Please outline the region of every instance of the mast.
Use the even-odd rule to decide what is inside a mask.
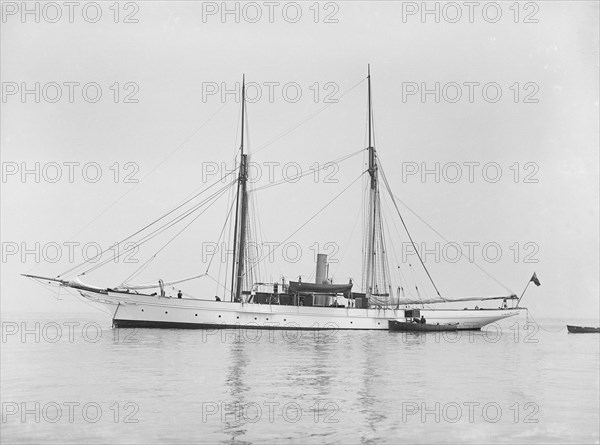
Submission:
[[[373,139],[373,121],[370,64],[368,64],[368,118],[369,166],[368,171],[371,177],[368,204],[369,208],[366,234],[369,238],[367,242],[365,280],[365,292],[368,298],[374,295],[383,296],[387,291],[392,297],[391,281],[385,248],[385,243],[383,233],[378,177],[378,164]],[[430,281],[439,297],[444,300],[433,280],[406,226],[384,174],[384,182],[412,245]],[[378,266],[381,272],[378,278]]]
[[[242,285],[242,280],[244,273],[247,214],[248,209],[247,196],[247,156],[244,152],[245,111],[245,75],[243,75],[242,89],[241,128],[240,163],[238,178],[238,183],[236,201],[236,213],[234,225],[233,253],[231,299],[233,301],[241,301]]]
[[[385,245],[381,209],[381,200],[379,186],[379,168],[374,138],[372,96],[371,86],[370,65],[367,78],[368,82],[368,171],[370,178],[368,192],[367,210],[364,233],[366,241],[364,263],[364,277],[363,282],[365,293],[372,305],[386,306],[392,293],[390,285],[390,276]]]
[[[373,124],[371,89],[370,64],[368,66],[368,74],[367,78],[368,82],[368,146],[369,166],[368,171],[371,179],[370,184],[369,196],[368,229],[367,235],[369,237],[367,245],[366,280],[366,293],[368,297],[373,293],[375,282],[375,263],[376,247],[375,249],[376,237],[377,193],[378,192],[376,155],[373,141],[373,137],[372,122]]]
[[[367,75],[368,83],[368,140],[369,150],[373,149],[372,144],[372,111],[371,90],[370,67],[370,63],[368,66],[368,77]]]

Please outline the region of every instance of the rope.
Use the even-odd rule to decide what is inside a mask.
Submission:
[[[542,330],[549,333],[557,333],[567,329],[566,326],[562,327],[557,330],[551,330],[544,328],[543,328],[541,324],[537,322],[531,314],[528,308],[524,308],[526,309],[527,317],[527,319],[530,318],[533,320],[534,324],[535,324]]]
[[[156,254],[152,256],[144,263],[130,275],[121,283],[121,287],[122,286],[130,280],[137,276],[138,275],[149,266],[151,262],[155,259],[156,255]]]
[[[255,154],[263,150],[277,141],[282,138],[294,131],[298,128],[318,115],[326,109],[335,104],[339,102],[339,98],[340,99],[349,93],[361,84],[367,78],[363,78],[358,82],[343,93],[339,97],[338,102],[333,102],[329,103],[315,112],[291,127],[287,130],[274,137],[274,138],[262,145],[254,152]]]
[[[313,174],[322,170],[326,168],[332,164],[340,164],[345,161],[351,158],[364,151],[364,148],[350,154],[345,155],[337,159],[325,163],[316,169],[310,169],[300,172],[302,173],[293,179],[300,179],[310,174]],[[255,192],[286,183],[292,182],[287,179],[283,178],[270,184],[255,188],[248,192]]]
[[[401,221],[408,236],[419,259],[422,265],[438,296],[443,299],[428,270],[417,248],[407,227],[396,203],[392,192],[382,167],[378,166],[381,170],[382,175],[386,188],[392,199],[392,201],[396,209]]]
[[[414,211],[405,203],[400,199],[394,195],[392,199],[396,199],[408,210],[422,222],[430,229],[441,238],[448,243],[451,242]],[[492,275],[463,253],[461,248],[460,254],[481,271],[511,294],[515,293],[507,286]]]
[[[221,287],[224,289],[225,293],[229,293],[232,291],[225,285],[224,285],[220,282],[214,278],[209,274],[205,275],[212,280],[217,284],[217,288],[220,287]],[[227,280],[224,281],[227,282]],[[223,299],[222,301],[224,301]]]
[[[209,270],[213,260],[218,251],[218,247],[228,222],[233,209],[233,206],[234,202],[232,202],[221,231],[219,237],[217,241],[217,251],[212,255],[206,270],[207,274]]]
[[[366,171],[364,171],[354,180],[346,187],[331,200],[322,207],[306,221],[292,233],[287,237],[280,243],[269,253],[261,258],[251,267],[247,269],[244,275],[253,269],[272,253],[273,253],[287,241],[309,223],[347,190],[357,181],[362,178]]]
[[[357,224],[362,211],[362,205],[358,210],[352,230],[347,240],[343,245],[348,246],[350,246],[354,233],[358,224]],[[345,258],[347,253],[349,250],[349,248],[343,249],[343,253],[341,257],[337,263],[334,271],[331,275],[332,280],[334,276],[336,276],[340,266]]]
[[[125,192],[118,198],[105,208],[98,214],[85,226],[69,238],[68,242],[81,233],[91,225],[126,196],[140,185],[142,181],[155,171],[165,162],[187,143],[194,136],[206,125],[223,109],[226,104],[226,101],[221,107],[206,120],[189,136],[149,171],[138,182]],[[87,261],[80,264],[57,276],[59,277],[68,273],[86,263]],[[32,270],[39,265],[35,265],[31,270]],[[105,249],[101,254],[107,251]]]
[[[140,246],[164,231],[178,223],[195,212],[212,199],[214,201],[198,215],[187,225],[183,228],[186,228],[213,205],[223,192],[227,190],[235,181],[224,187],[189,210],[147,235],[139,241],[129,248],[123,250],[123,251],[113,258],[109,258],[101,262],[80,274],[80,275],[84,275],[89,272],[93,271],[116,259],[135,248]],[[157,254],[183,231],[180,231],[160,249],[156,254]]]
[[[190,197],[185,199],[182,203],[178,205],[150,223],[118,242],[117,245],[122,244],[155,224],[168,216],[172,213],[178,210],[216,185],[222,180],[218,178],[213,184]],[[76,265],[67,270],[56,277],[57,278],[64,276],[85,265],[99,259],[107,252],[113,249],[109,248],[102,251],[93,257],[88,259],[83,262]],[[223,179],[234,173],[230,172],[221,179]]]

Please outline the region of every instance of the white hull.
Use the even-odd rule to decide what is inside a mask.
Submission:
[[[113,311],[113,324],[118,327],[208,329],[226,328],[289,329],[387,330],[389,319],[404,319],[404,309],[315,307],[240,303],[192,299],[164,298],[133,293],[115,292],[98,292],[87,290],[78,290],[85,299],[109,306]],[[458,329],[479,329],[487,324],[519,314],[519,309],[487,309],[475,310],[441,309],[420,309],[420,313],[425,317],[428,323],[457,324]]]

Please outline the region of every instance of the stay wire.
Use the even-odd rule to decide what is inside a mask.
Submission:
[[[138,187],[142,182],[146,178],[155,171],[179,150],[188,142],[221,111],[225,107],[226,103],[225,103],[210,116],[190,135],[165,157],[141,178],[139,182],[138,182],[105,208],[98,214],[87,224],[81,229],[73,235],[69,237],[68,241],[72,241],[74,237],[80,234],[96,221],[110,209],[122,200],[126,196]],[[56,278],[60,277],[70,272],[76,268],[76,266],[68,271],[56,276]],[[86,263],[85,262],[77,266],[78,267]]]
[[[397,196],[393,195],[393,201],[397,200],[399,202],[430,229],[442,239],[448,243],[451,243],[448,239],[437,230],[421,217]],[[514,291],[507,286],[492,275],[466,255],[462,252],[462,248],[460,251],[460,256],[465,258],[487,276],[506,290],[510,293],[514,295]]]
[[[381,165],[377,165],[381,171],[385,186],[390,196],[399,216],[403,226],[419,259],[421,264],[424,269],[436,292],[440,298],[444,299],[441,295],[422,258],[418,251],[410,233],[395,201],[394,196],[392,192],[388,182],[385,174]]]
[[[312,114],[307,116],[306,118],[295,124],[283,132],[273,138],[262,145],[254,152],[255,154],[263,150],[277,141],[282,138],[286,136],[318,115],[325,110],[333,105],[338,103],[341,98],[348,94],[361,84],[367,79],[365,77],[358,82],[354,85],[341,94],[336,102],[331,102],[327,104]]]
[[[206,269],[206,273],[208,274],[208,272],[214,259],[214,258],[218,251],[218,247],[224,232],[228,224],[234,205],[235,202],[232,202],[220,233],[219,237],[217,241],[217,251],[212,255],[208,265]]]
[[[213,199],[215,199],[208,207],[201,212],[202,215],[216,200],[215,197],[221,197],[219,196],[236,182],[234,181],[213,194],[182,214],[145,236],[131,247],[123,250],[123,251],[113,258],[108,258],[80,274],[80,275],[84,275],[89,272],[93,271],[106,264],[118,258],[128,252],[132,250],[133,247],[138,247],[179,222],[192,214],[201,208]]]
[[[321,165],[316,169],[309,169],[301,172],[299,175],[294,177],[294,180],[298,180],[310,174],[313,174],[327,168],[332,164],[340,164],[345,161],[357,155],[365,150],[361,148],[361,149],[357,151],[343,156],[334,160],[325,163]],[[262,190],[275,186],[277,186],[286,183],[292,183],[289,179],[284,178],[269,184],[255,188],[249,191],[253,193]]]
[[[161,216],[137,231],[118,242],[116,244],[121,244],[132,238],[160,221],[168,216],[172,213],[178,210],[216,185],[234,172],[230,172],[222,178],[218,179],[208,187],[195,194]],[[83,262],[76,265],[55,277],[58,278],[66,275],[97,259],[101,258],[105,253],[113,249],[107,248],[91,258],[88,259]]]
[[[304,227],[308,224],[332,203],[338,198],[363,176],[367,171],[364,171],[354,180],[339,193],[321,208],[299,227],[292,233],[280,243],[268,254],[259,259],[255,264],[244,273],[244,275],[254,268],[259,264],[266,258],[273,253],[293,236],[297,233]]]

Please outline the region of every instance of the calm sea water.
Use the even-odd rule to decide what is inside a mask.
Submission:
[[[408,334],[381,332],[320,332],[246,331],[112,330],[109,318],[86,315],[79,318],[3,317],[1,359],[2,443],[286,443],[599,443],[599,363],[600,335],[567,335],[564,320],[545,320],[537,327],[526,326],[526,318],[507,320],[480,333]]]

